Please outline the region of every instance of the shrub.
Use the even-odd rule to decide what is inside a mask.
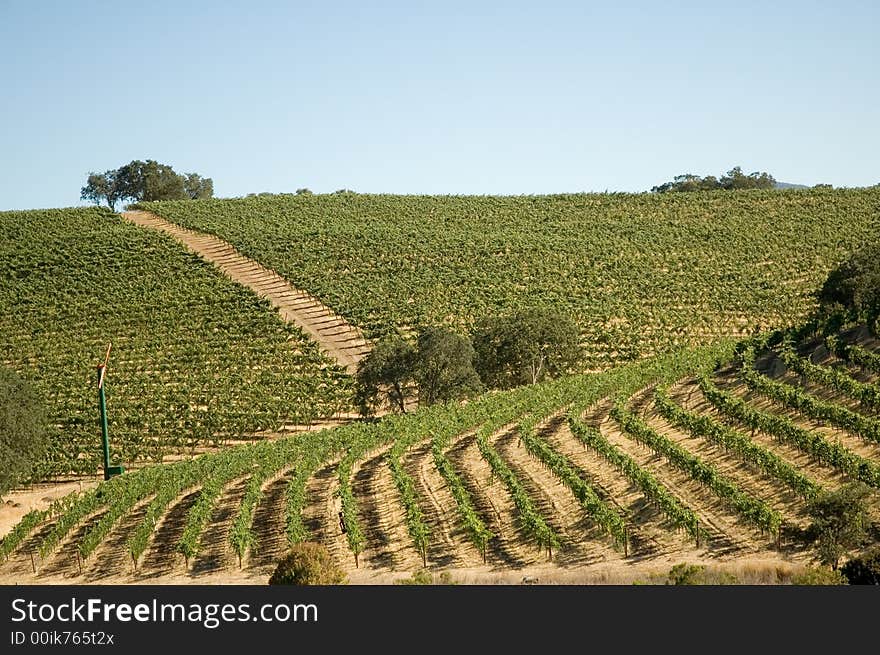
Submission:
[[[426,569],[423,569],[416,572],[409,578],[401,579],[394,582],[398,585],[448,585],[457,584],[453,581],[450,572],[445,571],[436,576]]]
[[[794,575],[791,581],[793,585],[807,585],[811,586],[822,585],[842,585],[847,583],[846,579],[840,572],[824,565],[819,567],[808,567],[801,573]]]
[[[738,583],[736,577],[729,573],[722,571],[709,571],[704,565],[694,565],[685,563],[681,563],[674,566],[667,575],[666,585],[729,585]]]
[[[841,571],[851,585],[880,585],[880,546],[876,546],[861,554],[860,556],[851,560],[841,567]]]
[[[304,542],[293,546],[289,552],[279,563],[269,581],[269,585],[323,585],[346,584],[348,580],[344,572],[334,563],[328,550],[321,544],[313,542]]]

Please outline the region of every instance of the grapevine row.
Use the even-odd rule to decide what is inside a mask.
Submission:
[[[831,387],[857,400],[863,406],[875,408],[880,408],[880,387],[875,385],[862,383],[856,380],[842,370],[814,364],[807,359],[799,356],[790,347],[782,347],[779,354],[781,360],[790,368],[806,378]]]
[[[536,436],[533,429],[527,425],[520,425],[519,436],[529,453],[538,458],[576,497],[585,511],[602,530],[610,535],[615,545],[627,548],[627,525],[624,517],[600,498],[593,489],[580,475],[577,468],[565,457]]]
[[[517,511],[517,516],[521,526],[526,533],[537,541],[539,545],[547,548],[548,556],[552,557],[552,550],[559,545],[559,538],[543,518],[520,481],[516,475],[498,454],[489,442],[489,436],[484,428],[476,433],[476,441],[482,457],[490,466],[494,476],[498,477],[505,485]]]
[[[863,347],[856,345],[848,344],[836,337],[827,337],[825,343],[829,350],[839,357],[850,363],[860,366],[880,375],[880,355]]]
[[[753,430],[760,430],[796,447],[821,462],[864,482],[873,487],[880,488],[880,466],[854,453],[839,443],[830,442],[818,433],[801,428],[785,417],[755,409],[738,397],[723,391],[713,384],[708,376],[700,378],[700,387],[703,394],[721,413],[744,424]]]
[[[763,531],[767,531],[778,536],[782,521],[781,515],[764,502],[741,491],[736,484],[719,473],[715,467],[704,462],[645,424],[618,403],[611,409],[611,415],[627,433],[659,454],[663,455],[669,463],[683,471],[695,480],[707,486],[719,497],[727,501],[743,516]]]
[[[870,441],[880,443],[880,420],[859,414],[837,404],[823,401],[806,392],[802,388],[776,381],[758,372],[754,366],[754,350],[745,350],[742,356],[742,378],[750,388],[771,398],[790,408],[801,411],[812,418],[823,421],[827,421],[837,427]]]
[[[577,438],[614,466],[641,491],[645,498],[659,508],[676,527],[682,528],[695,539],[698,545],[706,536],[706,531],[702,526],[698,517],[690,508],[683,504],[661,483],[648,471],[639,466],[634,460],[611,443],[598,431],[571,417],[569,421],[570,430]]]
[[[726,451],[733,451],[740,459],[753,465],[769,476],[780,480],[800,496],[808,500],[816,498],[821,491],[821,487],[773,452],[761,446],[739,432],[717,422],[710,417],[685,410],[670,399],[665,390],[658,388],[655,394],[655,405],[662,416],[676,426],[686,430],[692,434],[703,438],[721,447]]]

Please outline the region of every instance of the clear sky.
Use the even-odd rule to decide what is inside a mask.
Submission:
[[[319,193],[345,188],[363,193],[512,194],[590,191],[644,191],[683,172],[720,175],[736,165],[793,183],[862,186],[880,183],[880,3],[874,1],[762,2],[515,2],[225,2],[169,2],[0,0],[0,210],[76,205],[88,172],[116,168],[134,159],[152,159],[213,178],[216,195],[226,197],[262,192],[291,192],[303,186]]]

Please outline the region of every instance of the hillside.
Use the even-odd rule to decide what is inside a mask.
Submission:
[[[607,372],[567,378],[482,397],[465,405],[435,406],[413,414],[326,430],[308,439],[289,438],[232,448],[185,462],[142,469],[57,503],[49,512],[29,514],[3,541],[0,580],[50,582],[263,581],[286,545],[311,538],[325,544],[355,582],[387,581],[425,566],[467,580],[496,580],[538,573],[546,580],[582,580],[599,570],[618,580],[632,580],[680,561],[738,565],[756,579],[776,583],[812,557],[798,536],[809,522],[806,504],[820,493],[858,479],[875,490],[870,499],[874,541],[880,519],[880,342],[863,329],[850,329],[827,341],[808,331],[792,348],[775,333],[733,347],[733,343],[648,360]],[[342,513],[346,530],[341,533],[337,513]]]
[[[108,341],[114,343],[106,382],[113,459],[127,466],[138,461],[160,461],[169,456],[288,425],[304,424],[348,408],[349,380],[300,330],[283,322],[269,305],[170,238],[135,226],[106,211],[95,209],[0,212],[0,359],[35,384],[49,405],[53,426],[53,449],[38,476],[75,472],[93,474],[100,462],[94,367],[103,360]]]
[[[442,322],[466,328],[478,319],[530,305],[551,305],[577,317],[588,354],[585,368],[594,369],[686,344],[699,344],[718,337],[748,335],[757,327],[792,325],[804,319],[815,306],[811,295],[834,265],[854,247],[877,234],[880,189],[812,190],[658,194],[597,194],[501,197],[483,196],[394,196],[353,194],[261,196],[233,200],[145,203],[140,206],[182,226],[215,234],[316,297],[373,338],[394,330]]]

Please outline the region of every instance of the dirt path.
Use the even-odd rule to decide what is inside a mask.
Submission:
[[[215,236],[183,228],[146,211],[129,211],[121,213],[123,217],[137,225],[167,233],[182,243],[193,252],[212,263],[233,280],[251,289],[276,307],[284,320],[295,324],[320,346],[323,351],[351,373],[356,371],[357,364],[370,350],[370,345],[364,338],[361,332],[305,291],[294,288],[285,278],[236,251],[233,246]]]

